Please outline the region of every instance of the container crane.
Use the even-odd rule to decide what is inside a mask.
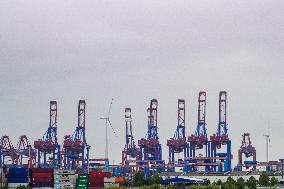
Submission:
[[[206,169],[201,171],[206,171],[210,168],[205,164],[210,163],[209,157],[210,147],[207,136],[206,127],[206,92],[201,91],[200,93],[199,91],[198,104],[198,118],[197,127],[195,133],[188,137],[188,141],[190,145],[189,162],[190,163],[191,163],[193,167],[196,167],[191,171],[199,171],[196,169],[198,164],[199,166],[204,168]],[[197,152],[198,150],[201,154],[196,154]],[[200,150],[204,150],[201,153]]]
[[[57,102],[55,101],[50,101],[50,111],[49,122],[49,126],[47,130],[41,139],[36,140],[38,141],[34,141],[34,148],[37,149],[38,166],[41,167],[52,167],[56,168],[61,166],[60,153],[60,145],[58,144],[57,135]],[[43,163],[41,163],[42,157],[43,159]]]
[[[138,163],[135,161],[141,160],[142,156],[141,151],[140,149],[136,147],[133,135],[132,128],[132,121],[131,108],[125,108],[125,122],[126,138],[125,146],[122,152],[122,172],[125,174],[132,174],[133,172],[138,170]],[[130,164],[134,162],[134,165],[130,165]]]
[[[28,159],[28,167],[31,168],[34,163],[35,165],[36,157],[36,150],[32,148],[28,139],[26,135],[21,135],[19,139],[19,141],[17,145],[17,153],[19,156],[19,163],[22,167],[24,165],[23,162],[24,158],[27,159]]]
[[[167,140],[167,145],[169,148],[169,163],[172,167],[174,164],[176,159],[175,158],[175,154],[178,154],[183,153],[183,159],[189,156],[189,145],[187,142],[185,134],[185,100],[183,99],[178,99],[178,124],[175,132],[174,137]],[[183,161],[182,159],[178,159],[178,161]]]
[[[89,154],[87,149],[88,147],[86,140],[85,123],[85,115],[86,104],[85,100],[79,100],[78,107],[78,120],[76,129],[72,136],[68,135],[67,134],[64,138],[63,146],[64,152],[64,158],[65,168],[74,170],[78,168],[79,168],[80,165],[84,173],[86,170],[87,165],[85,164],[85,160],[88,159]],[[81,161],[81,166],[80,164]]]
[[[211,152],[210,152],[212,160],[213,166],[212,164],[213,171],[224,171],[226,172],[231,170],[231,161],[232,157],[231,152],[231,141],[229,138],[228,134],[227,113],[227,92],[222,90],[219,94],[219,121],[218,125],[217,132],[211,136],[210,135]],[[222,148],[225,148],[225,152],[221,152]]]
[[[155,168],[159,169],[164,166],[164,162],[162,159],[162,148],[160,143],[159,142],[158,132],[157,119],[157,114],[158,102],[155,98],[150,101],[150,106],[147,110],[148,114],[148,129],[145,138],[141,138],[138,142],[138,146],[140,147],[142,154],[142,159],[144,162],[144,164],[151,164],[152,167],[157,167]],[[148,167],[145,171],[147,176],[148,174]]]
[[[249,133],[245,133],[242,135],[242,139],[241,146],[238,151],[238,170],[242,171],[242,167],[247,167],[245,168],[253,167],[255,170],[257,162],[256,159],[256,151],[255,147],[253,147],[251,143],[250,135]],[[251,159],[252,157],[252,160],[249,160],[243,161],[243,154],[247,159],[249,158]]]
[[[5,135],[1,137],[0,142],[0,153],[1,157],[0,162],[0,168],[4,166],[14,166],[18,165],[19,157],[19,155],[17,153],[16,148],[14,148],[10,140],[9,136]],[[7,162],[12,162],[8,164]],[[7,160],[5,159],[8,158]]]

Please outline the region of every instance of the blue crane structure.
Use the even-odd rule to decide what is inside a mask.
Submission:
[[[87,144],[86,140],[85,121],[85,117],[86,113],[85,111],[86,107],[86,103],[85,100],[79,100],[78,107],[78,118],[77,125],[75,131],[72,136],[68,135],[67,134],[64,138],[63,147],[64,161],[64,165],[66,169],[70,169],[74,170],[80,168],[81,168],[83,173],[87,172],[86,171],[87,166],[85,162],[86,162],[89,156],[89,147]]]
[[[37,162],[39,167],[52,167],[56,168],[61,166],[61,162],[60,145],[58,144],[57,133],[57,102],[55,101],[50,101],[50,107],[49,126],[47,130],[41,139],[34,141],[34,148],[37,149]],[[43,164],[41,161],[43,158]]]
[[[207,137],[206,120],[206,92],[202,91],[200,93],[199,91],[198,102],[198,118],[197,127],[195,133],[195,134],[190,135],[188,138],[189,146],[190,144],[189,151],[189,157],[187,158],[190,164],[192,169],[189,171],[197,171],[197,166],[199,167],[203,167],[205,168],[204,172],[209,170],[210,158],[210,147],[209,142]],[[201,154],[197,154],[197,152],[199,153]],[[202,150],[203,152],[200,151]]]
[[[231,152],[231,141],[229,138],[228,134],[227,113],[227,92],[225,91],[220,91],[219,96],[219,121],[217,130],[216,134],[213,134],[210,138],[211,150],[210,154],[211,154],[212,171],[224,171],[226,172],[231,170],[231,161],[232,157]]]
[[[178,154],[183,153],[183,160],[182,159],[178,159],[178,161],[183,161],[185,158],[189,156],[189,145],[187,142],[185,134],[185,100],[183,99],[178,99],[178,124],[175,131],[174,137],[167,140],[167,145],[169,148],[169,164],[173,169],[176,160],[175,158],[175,154]]]
[[[138,170],[138,161],[140,161],[142,157],[141,151],[140,149],[136,147],[132,130],[132,121],[131,108],[125,108],[125,124],[126,138],[125,146],[122,152],[122,175],[131,174]]]
[[[164,168],[164,162],[162,159],[162,149],[161,145],[159,141],[158,133],[157,118],[157,114],[158,102],[155,98],[150,101],[150,106],[147,110],[148,114],[148,129],[146,135],[146,137],[139,140],[138,139],[138,144],[141,150],[142,154],[142,160],[145,167],[146,176],[148,173],[150,166],[154,170],[158,170],[158,171]]]

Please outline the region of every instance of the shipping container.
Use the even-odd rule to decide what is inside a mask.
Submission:
[[[32,177],[35,178],[52,178],[53,176],[53,174],[51,173],[32,173]]]
[[[31,173],[53,173],[54,169],[50,168],[31,168]]]

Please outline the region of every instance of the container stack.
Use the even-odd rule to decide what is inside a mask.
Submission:
[[[94,189],[103,188],[104,186],[104,178],[112,176],[110,172],[91,172],[89,175],[89,189]]]
[[[89,175],[87,174],[79,174],[77,179],[76,188],[77,189],[86,189],[88,188],[89,180]]]
[[[75,188],[76,184],[76,178],[75,171],[73,170],[54,170],[54,187],[55,189],[68,188]]]
[[[29,184],[29,170],[28,168],[16,167],[10,167],[7,175],[8,187],[9,189],[16,188],[20,186],[25,186],[26,188]]]
[[[32,188],[43,188],[41,187],[49,188],[53,188],[54,184],[53,173],[53,169],[47,168],[32,168],[31,171],[31,178],[32,178],[31,182]]]

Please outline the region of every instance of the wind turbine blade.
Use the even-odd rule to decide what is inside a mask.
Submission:
[[[112,129],[112,130],[116,137],[117,137],[117,136],[116,132],[112,126],[112,125],[109,119],[108,118],[108,122]]]
[[[111,113],[111,109],[113,101],[113,98],[112,98],[110,103],[108,112],[107,117],[108,119]]]

